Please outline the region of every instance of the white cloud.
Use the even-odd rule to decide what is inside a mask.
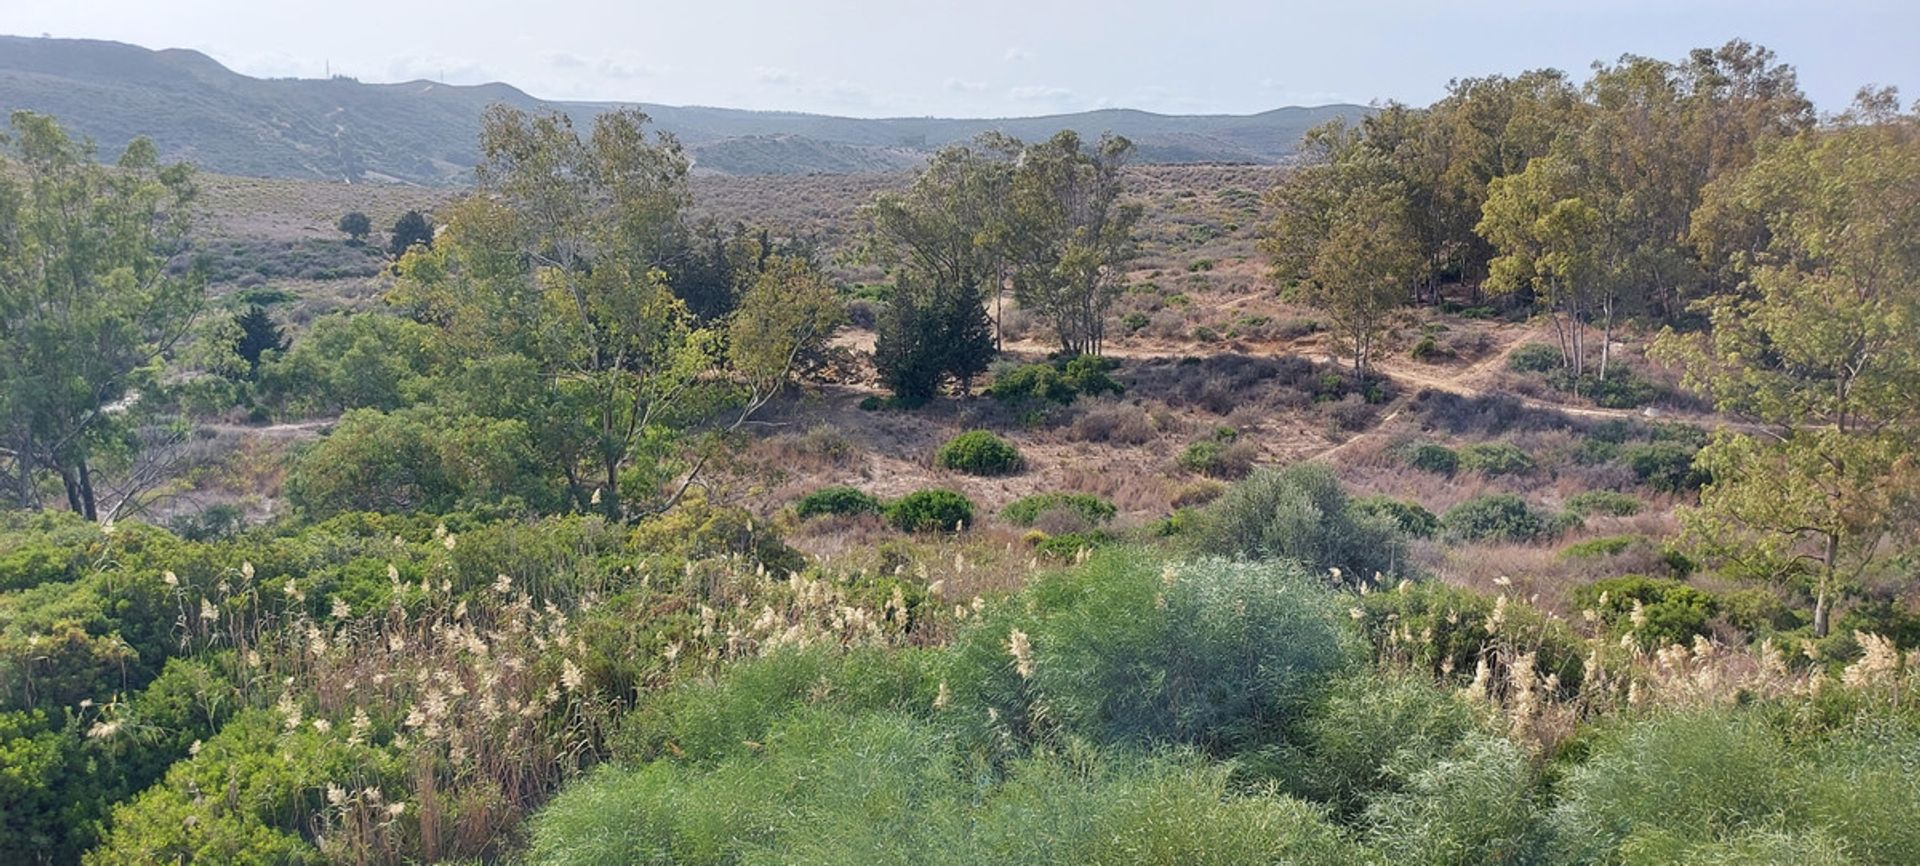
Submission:
[[[766,84],[792,84],[798,82],[799,75],[791,70],[774,67],[759,66],[753,68],[752,72],[756,81]]]
[[[1002,58],[1006,62],[1011,63],[1031,60],[1034,56],[1032,52],[1024,48],[1016,46],[1006,48]]]
[[[943,85],[947,91],[959,93],[977,93],[985,91],[989,85],[983,82],[965,80],[954,77],[946,78]]]
[[[1008,92],[1009,97],[1016,100],[1028,102],[1058,102],[1072,98],[1074,94],[1071,89],[1061,87],[1037,85],[1022,85],[1010,88]]]

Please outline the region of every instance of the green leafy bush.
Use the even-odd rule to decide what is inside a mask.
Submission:
[[[1558,676],[1562,696],[1575,695],[1584,676],[1584,661],[1591,648],[1563,619],[1551,617],[1524,601],[1509,599],[1504,602],[1484,594],[1434,580],[1405,581],[1390,590],[1369,593],[1359,598],[1362,631],[1383,656],[1404,659],[1429,674],[1461,685],[1469,681],[1490,648],[1501,646],[1535,654],[1537,674]],[[1499,609],[1498,625],[1493,625],[1495,609]]]
[[[996,374],[993,382],[985,392],[996,400],[1013,404],[1050,402],[1064,405],[1072,403],[1077,397],[1094,397],[1109,393],[1118,394],[1125,389],[1109,375],[1114,362],[1090,355],[1080,355],[1055,363],[1031,363],[1008,368]]]
[[[1609,516],[1631,516],[1640,512],[1644,506],[1641,500],[1630,495],[1606,490],[1588,490],[1574,495],[1566,500],[1566,510],[1582,516],[1604,515]]]
[[[1608,627],[1620,632],[1631,632],[1642,646],[1651,648],[1675,644],[1689,645],[1695,636],[1707,634],[1710,622],[1719,612],[1719,601],[1712,595],[1678,581],[1629,575],[1600,581],[1577,588],[1572,596],[1576,604],[1596,612]]]
[[[1276,470],[1264,470],[1235,485],[1200,512],[1192,536],[1197,548],[1211,554],[1291,559],[1318,573],[1340,567],[1346,583],[1370,582],[1375,574],[1397,574],[1404,569],[1405,547],[1393,518],[1352,507],[1333,470],[1319,464],[1303,463]]]
[[[886,507],[885,516],[890,523],[903,532],[929,532],[956,531],[972,524],[974,517],[974,505],[967,497],[955,491],[938,488],[921,490],[910,493]]]
[[[1559,556],[1567,560],[1580,560],[1601,559],[1622,554],[1637,544],[1646,542],[1643,537],[1634,535],[1618,535],[1593,538],[1571,544],[1561,550]]]
[[[807,494],[795,502],[796,515],[804,519],[824,515],[856,515],[882,512],[882,504],[877,498],[851,486],[838,485],[820,488]]]
[[[1351,506],[1360,513],[1385,518],[1392,521],[1403,533],[1416,538],[1430,538],[1438,532],[1440,525],[1438,517],[1418,503],[1382,494],[1354,499]]]
[[[1471,443],[1458,452],[1458,467],[1462,470],[1481,473],[1488,476],[1517,475],[1532,472],[1535,468],[1535,461],[1518,447],[1506,442]]]
[[[1512,494],[1498,493],[1479,496],[1461,503],[1448,510],[1441,518],[1441,523],[1447,534],[1454,539],[1468,541],[1520,542],[1532,540],[1548,532],[1548,523],[1522,499]]]
[[[1407,454],[1407,462],[1410,467],[1423,471],[1450,476],[1459,468],[1459,454],[1454,450],[1442,445],[1431,443],[1423,443],[1412,448]]]
[[[1213,431],[1208,437],[1189,444],[1178,457],[1176,461],[1181,468],[1210,477],[1232,479],[1244,477],[1250,471],[1259,454],[1258,448],[1251,443],[1238,441],[1238,431],[1224,426]]]
[[[1013,525],[1025,527],[1031,526],[1046,512],[1058,510],[1072,513],[1090,525],[1104,524],[1116,517],[1117,509],[1111,502],[1093,495],[1081,493],[1050,492],[1028,496],[1009,504],[1002,509],[1001,516]]]
[[[1621,449],[1621,457],[1640,480],[1657,490],[1668,492],[1683,492],[1696,489],[1707,480],[1703,473],[1695,468],[1694,461],[1699,449],[1697,445],[1678,441],[1655,441]]]
[[[1555,346],[1539,343],[1528,343],[1517,348],[1508,357],[1507,366],[1511,371],[1527,373],[1546,373],[1560,368],[1564,365],[1561,351]]]
[[[1014,474],[1024,468],[1024,459],[1012,443],[986,430],[972,430],[954,437],[941,446],[935,454],[935,462],[938,467],[967,474],[987,476]]]

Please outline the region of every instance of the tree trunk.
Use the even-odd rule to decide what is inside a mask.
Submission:
[[[78,462],[78,483],[81,499],[84,509],[82,513],[88,521],[98,521],[97,501],[91,481],[90,469],[86,460],[83,456]]]

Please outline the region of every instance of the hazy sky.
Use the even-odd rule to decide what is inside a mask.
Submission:
[[[1582,77],[1591,62],[1633,53],[1669,59],[1737,37],[1767,45],[1799,69],[1803,87],[1824,112],[1842,109],[1862,83],[1902,85],[1907,103],[1920,94],[1920,0],[1588,0],[1450,0],[1275,2],[1099,0],[759,0],[683,0],[674,3],[603,0],[325,0],[0,0],[0,33],[117,39],[153,47],[193,47],[248,75],[319,77],[327,68],[371,82],[431,78],[464,84],[503,80],[544,98],[621,100],[807,111],[855,115],[1029,115],[1118,105],[1168,112],[1253,112],[1284,105],[1395,99],[1424,104],[1440,96],[1449,78],[1554,65]]]

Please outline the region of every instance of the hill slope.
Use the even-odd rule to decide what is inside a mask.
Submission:
[[[235,73],[199,52],[175,49],[156,51],[116,42],[0,36],[0,107],[48,112],[110,152],[138,134],[152,138],[166,157],[190,159],[213,172],[269,177],[438,184],[460,182],[477,159],[475,144],[481,112],[495,102],[566,111],[582,119],[620,104],[546,102],[506,84],[458,86],[425,81],[372,85],[349,79],[258,79]],[[1359,116],[1362,106],[1288,107],[1253,115],[1163,115],[1123,109],[1012,119],[851,118],[799,113],[636,104],[688,146],[700,171],[734,174],[846,173],[910,167],[932,149],[994,129],[1032,140],[1068,127],[1091,137],[1110,130],[1135,139],[1144,161],[1164,163],[1226,162],[1271,163],[1286,160],[1304,129],[1334,116]]]

